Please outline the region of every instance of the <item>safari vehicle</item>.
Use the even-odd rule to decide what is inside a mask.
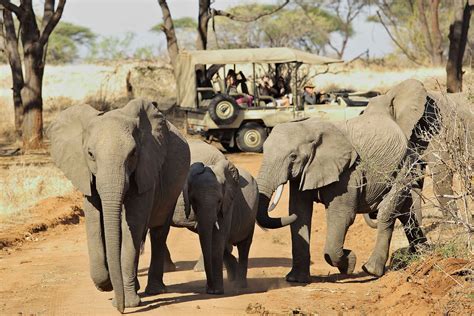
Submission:
[[[302,64],[317,65],[326,65],[342,61],[328,58],[289,48],[262,48],[260,49],[240,49],[193,51],[182,53],[178,56],[178,61],[176,71],[179,109],[185,111],[187,133],[192,134],[200,134],[208,140],[220,142],[226,150],[231,151],[238,149],[250,152],[261,152],[265,140],[273,127],[280,123],[311,117],[316,117],[326,120],[334,121],[347,119],[359,115],[368,102],[366,98],[370,95],[347,93],[331,93],[326,96],[325,103],[313,105],[303,104],[301,94],[297,92],[302,80],[298,78],[298,69]],[[291,88],[293,97],[289,106],[282,106],[272,97],[268,95],[260,95],[257,86],[257,67],[286,64],[293,69],[290,75]],[[241,91],[229,93],[224,80],[226,71],[232,70],[237,74],[237,66],[248,73],[252,73],[248,82],[240,70]],[[252,96],[250,102],[245,104],[237,103],[238,99],[248,95]]]

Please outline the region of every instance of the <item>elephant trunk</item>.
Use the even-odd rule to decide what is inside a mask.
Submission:
[[[105,243],[106,249],[106,257],[110,275],[111,282],[114,290],[115,295],[116,307],[123,314],[125,306],[125,298],[121,262],[121,255],[122,233],[121,229],[122,223],[122,209],[124,194],[128,186],[125,177],[121,176],[117,179],[111,180],[110,176],[105,178],[101,177],[97,178],[99,191],[102,201],[104,228]]]
[[[268,215],[268,210],[271,196],[276,189],[280,183],[270,184],[266,181],[264,176],[265,174],[261,169],[258,180],[259,194],[259,199],[258,210],[256,219],[258,224],[262,227],[272,229],[283,227],[288,225],[292,223],[296,220],[297,216],[293,214],[289,216],[277,218],[273,218]]]

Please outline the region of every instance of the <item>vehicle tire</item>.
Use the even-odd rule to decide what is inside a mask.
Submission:
[[[239,107],[235,100],[231,97],[223,94],[219,94],[212,99],[210,103],[208,108],[209,114],[212,120],[218,125],[226,125],[230,124],[234,122],[238,115]]]
[[[254,122],[250,122],[245,124],[241,126],[237,133],[236,138],[236,142],[238,147],[241,151],[248,152],[263,152],[263,145],[268,135],[266,129],[259,124]]]

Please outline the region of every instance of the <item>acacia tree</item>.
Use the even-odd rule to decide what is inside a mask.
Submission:
[[[462,92],[462,81],[463,73],[462,66],[465,49],[467,42],[469,26],[470,26],[471,13],[474,8],[474,0],[465,1],[467,0],[456,0],[455,5],[456,9],[455,16],[451,25],[450,24],[449,41],[450,41],[447,65],[446,64],[447,80],[447,92]]]
[[[451,1],[429,0],[412,0],[408,1],[386,0],[375,0],[371,3],[377,8],[376,16],[369,17],[369,21],[380,23],[384,28],[392,41],[405,56],[418,65],[430,63],[432,65],[439,66],[444,63],[444,58],[443,53],[447,45],[447,35],[445,31],[449,22],[452,11]]]
[[[43,101],[42,96],[42,85],[46,56],[48,39],[62,16],[66,0],[60,0],[56,6],[55,0],[45,0],[43,14],[40,27],[38,24],[31,0],[21,0],[19,5],[14,4],[7,0],[0,0],[0,4],[3,8],[3,31],[7,56],[11,66],[14,84],[13,91],[15,106],[15,113],[22,114],[23,118],[16,118],[14,122],[21,122],[22,137],[24,150],[40,148],[42,144],[43,121],[42,116]],[[21,65],[22,61],[19,57],[18,38],[21,42],[23,54],[24,73],[21,72]],[[19,21],[19,37],[16,33],[13,23],[12,12]]]
[[[199,8],[197,30],[196,49],[203,50],[207,49],[208,41],[208,35],[209,23],[211,19],[217,16],[224,16],[232,20],[244,22],[251,22],[274,13],[285,7],[291,0],[286,0],[276,7],[272,6],[268,6],[269,9],[254,15],[238,16],[223,10],[218,10],[211,7],[213,1],[209,0],[199,0]],[[170,56],[171,62],[174,65],[176,61],[176,57],[179,52],[178,42],[176,37],[176,33],[171,14],[166,0],[158,0],[158,2],[162,11],[163,18],[163,22],[161,25],[161,29],[164,33],[167,40],[168,52]]]

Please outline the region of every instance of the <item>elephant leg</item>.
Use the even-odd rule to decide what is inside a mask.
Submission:
[[[89,196],[84,198],[84,209],[86,225],[87,242],[88,246],[90,274],[93,281],[96,287],[99,291],[111,291],[113,290],[107,266],[105,254],[104,239],[102,227],[103,227],[100,211],[101,207],[101,203],[99,198],[95,196]]]
[[[419,226],[418,220],[418,216],[416,214],[416,209],[415,209],[417,202],[412,200],[416,197],[412,193],[412,197],[408,198],[404,204],[401,213],[397,218],[403,223],[405,233],[410,245],[410,251],[415,253],[417,245],[428,242],[422,230]]]
[[[165,243],[164,258],[164,272],[171,272],[176,271],[176,266],[172,260],[168,246]]]
[[[225,248],[224,252],[224,256],[223,258],[227,273],[227,279],[232,282],[235,281],[238,275],[238,264],[237,260],[232,254],[232,246]]]
[[[326,210],[327,226],[327,232],[324,256],[326,262],[332,266],[337,267],[342,274],[352,274],[354,270],[356,262],[356,256],[354,252],[348,249],[343,249],[345,239],[347,231],[354,221],[356,212],[353,207],[355,204],[347,201],[348,197],[340,196],[335,198]]]
[[[248,262],[249,252],[253,237],[253,228],[252,231],[246,239],[237,245],[239,256],[238,267],[237,282],[237,286],[241,288],[247,288],[247,278]]]
[[[441,164],[436,164],[431,167],[432,174],[433,188],[436,197],[439,203],[443,216],[448,218],[456,215],[458,211],[457,206],[455,201],[445,196],[450,196],[454,195],[452,187],[453,179],[453,174],[449,172],[445,166]]]
[[[150,228],[151,252],[151,258],[150,267],[148,273],[148,279],[147,286],[145,290],[145,294],[152,295],[161,294],[166,292],[166,287],[163,282],[164,262],[165,258],[166,240],[170,227],[170,219],[168,219],[167,223],[161,226]]]
[[[296,221],[291,224],[292,254],[293,261],[292,265],[292,269],[286,276],[286,280],[289,282],[310,283],[310,243],[311,225],[313,202],[313,193],[310,191],[299,191],[299,183],[296,181],[290,181],[290,190],[289,213],[298,215]]]

